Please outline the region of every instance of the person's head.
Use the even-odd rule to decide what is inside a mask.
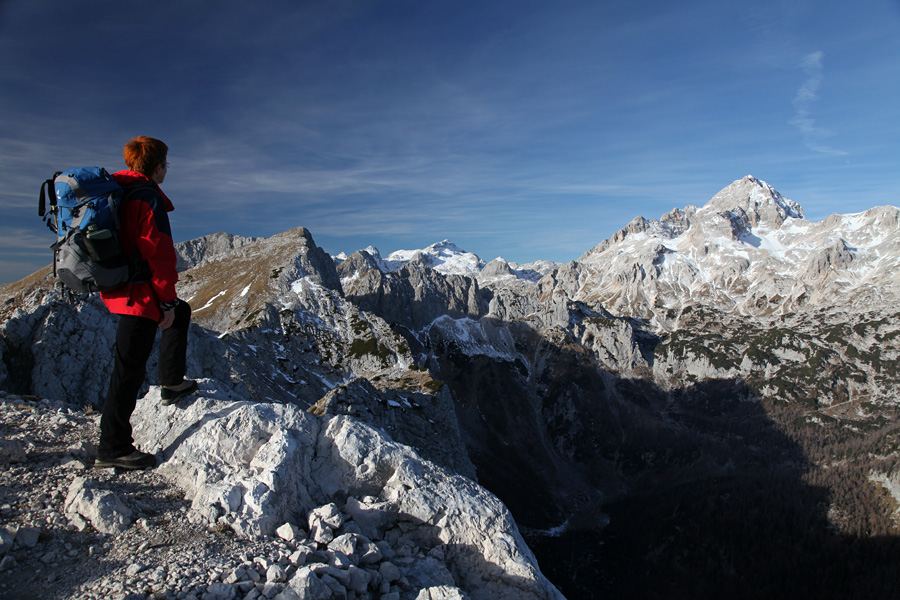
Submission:
[[[166,144],[160,140],[146,136],[139,136],[130,140],[124,147],[124,160],[129,169],[145,175],[158,183],[162,183],[167,171],[167,156],[168,148]]]

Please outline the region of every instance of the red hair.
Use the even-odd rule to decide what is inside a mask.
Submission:
[[[146,136],[139,136],[130,140],[124,147],[124,160],[129,169],[151,177],[156,170],[158,166],[166,162],[168,148],[165,143],[157,139]]]

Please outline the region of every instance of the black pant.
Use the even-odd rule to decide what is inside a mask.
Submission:
[[[114,368],[101,415],[98,458],[109,459],[127,455],[134,451],[130,418],[136,406],[137,396],[144,382],[146,371],[146,364],[152,349],[159,323],[149,318],[121,314],[118,323],[114,356]],[[158,385],[176,385],[182,382],[186,371],[187,337],[190,323],[191,307],[181,300],[176,306],[174,323],[162,332],[159,349]]]

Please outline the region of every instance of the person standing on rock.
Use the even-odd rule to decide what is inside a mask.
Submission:
[[[185,379],[187,339],[191,315],[191,307],[177,297],[175,286],[178,279],[176,268],[177,257],[167,214],[175,208],[160,188],[167,174],[167,145],[158,139],[140,135],[124,146],[124,159],[128,169],[113,174],[113,178],[124,188],[128,198],[119,208],[121,244],[125,255],[139,254],[147,270],[134,283],[100,294],[110,312],[119,315],[114,354],[114,367],[101,415],[99,447],[95,467],[118,467],[128,469],[142,469],[156,466],[155,456],[134,448],[130,419],[145,377],[147,363],[158,329],[162,330],[159,352],[158,380],[163,405],[172,404],[198,390],[196,381]]]

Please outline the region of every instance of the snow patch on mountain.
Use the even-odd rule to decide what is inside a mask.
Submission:
[[[554,271],[559,264],[551,261],[538,261],[521,265],[514,263],[509,263],[500,256],[486,265],[477,276],[479,284],[483,286],[504,282],[513,279],[523,280],[529,282],[536,283],[546,275]]]
[[[894,207],[881,207],[850,215],[833,215],[819,224],[806,221],[801,205],[781,195],[765,182],[749,176],[730,184],[699,209],[691,206],[665,214],[659,221],[638,217],[618,233],[581,256],[577,289],[568,288],[576,300],[600,304],[616,314],[659,318],[663,314],[695,303],[744,314],[781,314],[842,299],[856,310],[865,309],[872,301],[900,293],[896,272],[900,255],[900,210]]]
[[[430,326],[427,331],[430,338],[437,343],[451,344],[464,354],[468,356],[485,356],[501,360],[514,361],[516,354],[515,341],[507,328],[488,320],[474,320],[469,318],[455,319],[446,316],[442,316],[435,320]]]

